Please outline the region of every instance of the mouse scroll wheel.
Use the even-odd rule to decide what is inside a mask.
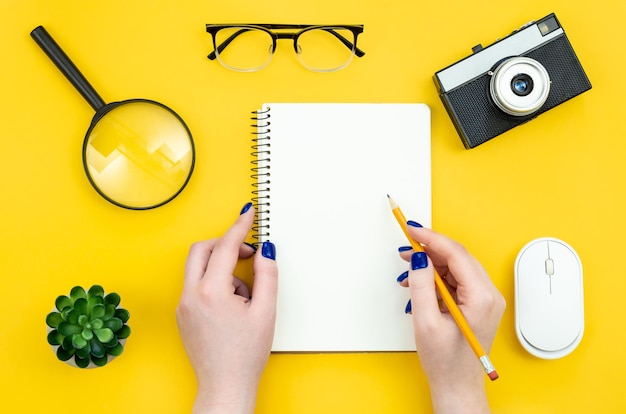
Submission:
[[[554,273],[554,261],[551,259],[549,258],[545,260],[545,270],[547,275],[552,276]]]

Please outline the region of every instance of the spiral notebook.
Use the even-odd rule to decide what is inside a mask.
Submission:
[[[410,351],[415,349],[411,319],[404,311],[409,295],[408,289],[399,287],[396,277],[409,268],[408,264],[399,258],[397,248],[408,243],[390,211],[386,194],[392,195],[402,206],[407,217],[430,227],[431,218],[430,110],[424,103],[268,103],[254,113],[253,158],[254,199],[258,213],[255,233],[259,241],[270,240],[276,245],[279,271],[279,289],[276,328],[273,346],[274,352],[333,352]]]

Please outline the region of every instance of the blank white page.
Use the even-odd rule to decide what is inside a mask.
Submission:
[[[411,318],[404,311],[410,292],[397,284],[396,277],[408,269],[408,264],[399,258],[397,247],[409,244],[389,209],[387,193],[399,203],[407,218],[431,226],[430,110],[425,104],[353,103],[268,103],[262,109],[270,108],[270,207],[266,219],[269,226],[269,240],[276,244],[279,273],[279,295],[273,351],[310,352],[410,351],[415,349]]]

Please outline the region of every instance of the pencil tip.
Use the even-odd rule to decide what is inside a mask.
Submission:
[[[393,209],[397,207],[398,207],[397,203],[391,198],[389,194],[387,194],[388,201],[389,203],[391,208]]]

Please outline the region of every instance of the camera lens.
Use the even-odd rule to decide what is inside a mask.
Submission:
[[[511,82],[511,90],[518,96],[525,96],[531,93],[533,89],[534,84],[532,78],[527,74],[519,74],[514,76]]]
[[[533,59],[525,57],[513,57],[505,60],[501,63],[491,72],[490,93],[493,103],[506,114],[514,116],[526,116],[532,114],[542,107],[548,97],[550,86],[550,78],[548,73],[541,63]]]

